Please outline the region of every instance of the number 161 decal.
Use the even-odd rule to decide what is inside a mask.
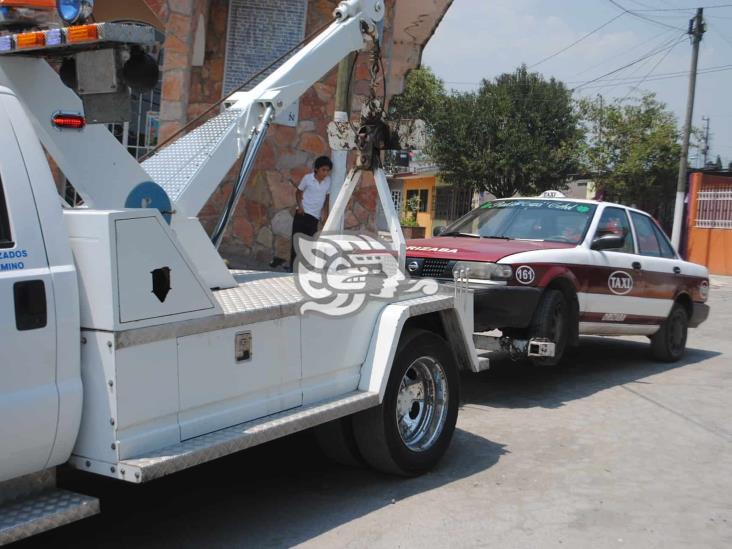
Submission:
[[[527,285],[532,284],[535,280],[536,275],[532,267],[528,266],[521,266],[517,268],[515,275],[517,281],[522,284]]]

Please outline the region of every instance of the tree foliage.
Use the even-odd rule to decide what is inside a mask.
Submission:
[[[580,108],[586,131],[586,143],[583,153],[583,160],[587,170],[591,172],[598,188],[607,198],[634,205],[652,213],[659,213],[659,206],[672,200],[675,192],[680,151],[679,133],[675,116],[667,108],[665,104],[657,100],[654,94],[646,94],[636,102],[628,104],[617,101],[608,103],[599,98],[581,100]]]
[[[455,93],[444,96],[432,120],[433,136],[429,151],[439,166],[443,177],[447,182],[470,186],[480,191],[487,191],[499,197],[513,196],[518,193],[528,195],[552,188],[564,188],[566,177],[577,169],[575,150],[581,137],[570,91],[561,83],[553,79],[545,80],[539,73],[530,73],[524,65],[512,73],[503,74],[492,81],[484,80],[477,92]]]
[[[392,117],[423,120],[431,127],[438,116],[444,102],[446,95],[443,82],[433,74],[430,69],[421,67],[410,71],[405,80],[404,89],[402,94],[394,97],[391,101],[389,108]]]

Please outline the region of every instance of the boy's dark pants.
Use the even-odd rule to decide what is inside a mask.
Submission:
[[[308,214],[304,214],[296,213],[293,221],[292,232],[291,258],[290,265],[293,269],[296,255],[294,244],[295,240],[295,235],[299,233],[304,234],[311,237],[315,235],[317,231],[319,222],[318,218]]]

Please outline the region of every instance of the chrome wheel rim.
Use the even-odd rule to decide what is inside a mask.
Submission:
[[[404,444],[411,450],[415,452],[422,452],[431,448],[442,432],[447,416],[449,393],[445,371],[441,364],[432,357],[422,357],[415,360],[407,369],[400,383],[397,396],[396,411],[396,418],[399,434]]]

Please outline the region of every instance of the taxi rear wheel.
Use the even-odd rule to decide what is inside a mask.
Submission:
[[[684,307],[677,302],[673,307],[669,315],[662,325],[658,332],[651,337],[651,350],[654,359],[666,362],[675,362],[681,359],[685,352],[687,339],[689,318],[687,313]]]
[[[533,364],[541,366],[552,366],[558,364],[561,360],[568,342],[570,334],[570,312],[567,300],[562,292],[558,290],[546,290],[536,310],[529,334],[530,339],[547,339],[555,344],[555,356],[543,358],[529,358]]]

